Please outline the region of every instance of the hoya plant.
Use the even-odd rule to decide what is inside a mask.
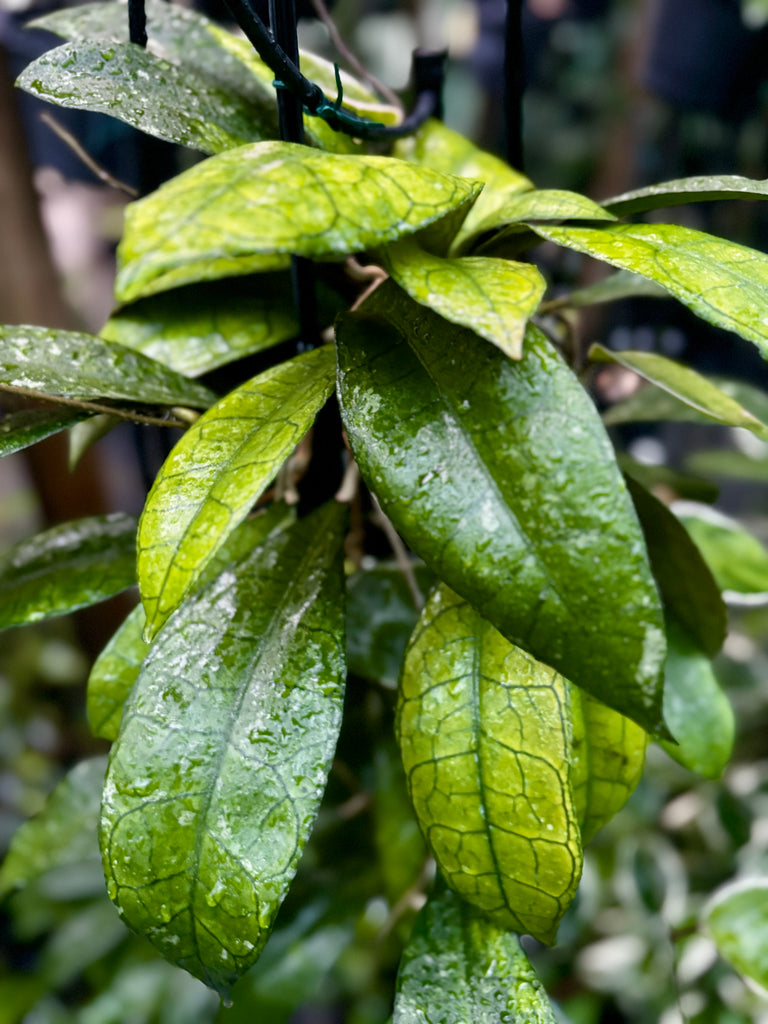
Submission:
[[[247,7],[242,23],[257,46],[184,8],[150,0],[146,30],[118,3],[98,3],[51,13],[36,23],[66,40],[25,69],[19,85],[54,104],[105,112],[206,157],[127,208],[115,284],[116,310],[98,335],[13,325],[0,328],[1,387],[45,402],[4,418],[0,443],[5,455],[66,429],[78,450],[121,419],[175,430],[177,439],[150,489],[139,521],[121,513],[67,522],[16,545],[0,561],[0,627],[12,627],[71,612],[138,585],[140,600],[92,667],[86,700],[92,730],[111,744],[110,756],[78,765],[53,794],[45,811],[20,829],[0,873],[5,895],[60,866],[89,859],[99,843],[107,891],[128,928],[238,1008],[238,979],[273,974],[296,936],[320,935],[313,956],[321,969],[360,933],[343,926],[343,904],[385,906],[374,932],[402,950],[392,1011],[394,1022],[553,1022],[555,1013],[528,960],[520,936],[551,945],[580,885],[584,846],[622,807],[640,779],[649,739],[691,770],[715,779],[730,758],[734,719],[711,667],[727,630],[721,585],[694,540],[696,531],[639,482],[637,465],[621,462],[589,389],[590,366],[617,362],[648,382],[634,397],[606,412],[608,421],[696,419],[737,426],[768,440],[759,391],[710,379],[660,355],[592,346],[586,364],[564,328],[578,308],[645,292],[669,295],[709,322],[768,350],[768,256],[645,213],[694,201],[768,198],[767,184],[738,177],[679,179],[598,202],[576,193],[546,189],[439,123],[435,84],[422,73],[414,113],[405,116],[365,83],[308,54],[286,56]],[[600,260],[616,271],[597,286],[555,294],[532,258],[541,242]],[[298,1005],[306,989],[284,965],[281,1007]],[[282,97],[292,89],[305,109],[291,142]],[[356,861],[338,851],[346,845],[369,851]],[[333,858],[324,843],[329,829],[338,830]]]

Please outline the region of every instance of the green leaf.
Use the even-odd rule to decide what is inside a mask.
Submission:
[[[726,479],[764,483],[768,482],[768,458],[754,456],[738,450],[720,448],[713,449],[699,449],[684,459],[684,468],[692,473]]]
[[[143,606],[139,605],[127,617],[95,661],[88,679],[87,710],[91,730],[96,736],[110,740],[116,740],[125,703],[138,676],[150,646],[143,638],[146,618]],[[211,561],[201,580],[201,585],[210,581],[227,567],[230,562],[243,558],[254,548],[261,544],[272,531],[290,522],[291,518],[283,505],[274,505],[254,518],[244,521],[229,537]]]
[[[720,953],[735,969],[760,986],[761,990],[768,990],[768,879],[761,877],[753,877],[734,882],[720,888],[704,908],[702,917]]]
[[[664,718],[678,744],[661,741],[661,745],[674,760],[693,771],[708,778],[719,778],[729,761],[733,747],[735,728],[733,711],[717,680],[710,660],[673,615],[667,614],[668,651],[665,671]]]
[[[0,900],[15,888],[23,887],[55,868],[98,858],[97,835],[102,788],[106,766],[106,757],[98,757],[83,761],[73,768],[51,794],[42,812],[22,825],[15,833],[9,850],[0,868]]]
[[[559,922],[575,895],[582,868],[580,836],[569,781],[571,729],[567,681],[510,644],[466,602],[441,585],[431,595],[407,649],[402,672],[396,727],[412,802],[427,843],[451,888],[502,927],[530,934],[549,945],[554,942]]]
[[[619,217],[624,217],[642,212],[691,203],[697,203],[708,200],[744,199],[751,200],[768,199],[768,180],[757,180],[735,175],[689,177],[669,181],[627,192],[603,202],[603,206]]]
[[[198,420],[175,447],[161,469],[148,496],[140,521],[138,536],[138,572],[143,604],[147,613],[146,637],[150,639],[193,587],[213,555],[242,520],[309,428],[333,388],[334,370],[333,347],[321,347],[273,367],[234,390]]]
[[[384,264],[395,281],[416,301],[452,323],[471,328],[480,336],[491,342],[512,359],[521,359],[523,338],[529,317],[534,313],[546,288],[543,277],[534,266],[507,260],[473,257],[442,259],[432,256],[409,238],[389,246],[382,254]]]
[[[673,224],[617,224],[599,228],[546,226],[538,224],[532,226],[537,234],[558,244],[593,256],[613,265],[638,273],[658,283],[705,321],[734,332],[757,344],[764,354],[768,354],[768,303],[765,298],[768,287],[768,258],[764,254],[699,231]]]
[[[393,284],[384,284],[355,315],[340,318],[337,328],[340,403],[349,439],[366,481],[412,549],[453,589],[467,599],[510,640],[652,731],[660,726],[663,621],[640,529],[610,444],[588,395],[542,334],[529,326],[522,361],[515,364],[467,330],[449,324],[410,300]]]
[[[84,398],[109,398],[145,404],[183,405],[205,409],[217,399],[213,392],[169,369],[152,359],[123,347],[86,334],[31,326],[0,326],[0,383],[31,389],[48,394]]]
[[[579,308],[621,300],[627,298],[649,297],[654,298],[669,298],[667,291],[659,285],[637,274],[621,270],[593,283],[558,297],[546,303],[548,309],[555,309],[564,307]]]
[[[54,407],[47,409],[27,409],[3,415],[0,421],[0,457],[14,453],[32,445],[62,430],[70,427],[91,415],[87,412],[69,408]]]
[[[570,707],[573,732],[572,751],[570,756],[571,782],[575,812],[581,825],[582,843],[586,844],[622,808],[640,780],[643,770],[648,739],[647,734],[635,723],[592,698],[578,687],[570,687]]]
[[[589,350],[589,358],[595,362],[616,364],[626,367],[656,386],[664,390],[708,419],[725,425],[746,428],[764,440],[768,440],[768,423],[761,421],[732,397],[719,388],[715,383],[688,367],[656,353],[637,351],[626,351],[616,352],[594,343]]]
[[[678,502],[674,508],[674,512],[694,541],[708,565],[719,587],[724,591],[727,600],[738,602],[739,597],[768,596],[768,550],[755,536],[736,521],[713,509],[688,503]]]
[[[263,142],[218,155],[187,170],[144,199],[127,206],[125,231],[118,250],[117,298],[124,302],[191,281],[285,268],[290,253],[308,257],[337,258],[382,245],[435,223],[454,211],[463,214],[480,190],[480,185],[386,157],[351,156],[316,152],[304,146],[280,142]]]
[[[340,726],[344,672],[342,543],[345,511],[332,502],[289,530],[276,533],[263,546],[188,600],[159,638],[135,685],[110,760],[104,796],[101,839],[108,890],[130,927],[148,937],[165,956],[222,993],[258,958],[291,880],[318,809]]]
[[[705,654],[714,657],[721,648],[727,634],[727,612],[717,583],[701,552],[676,515],[650,492],[630,478],[627,483],[644,532],[651,566],[663,600],[666,616],[673,615]]]
[[[265,274],[235,281],[205,282],[144,299],[118,310],[107,322],[100,333],[104,338],[140,352],[184,374],[198,376],[224,364],[273,346],[297,334],[298,324],[288,274]]]
[[[348,582],[347,619],[347,658],[350,672],[364,678],[377,680],[394,687],[397,683],[405,647],[418,617],[418,612],[407,582],[401,570],[393,565],[381,563],[372,569],[356,573]],[[425,594],[434,581],[433,575],[423,565],[415,564],[413,568],[414,579]]]
[[[136,583],[136,519],[121,513],[90,517],[61,524],[16,544],[0,556],[0,629],[61,615],[103,601]]]
[[[625,454],[619,453],[616,458],[619,466],[626,475],[637,481],[648,490],[660,487],[666,491],[694,501],[713,502],[717,499],[719,491],[717,487],[703,478],[682,473],[667,466],[640,463]]]
[[[675,421],[712,424],[712,416],[705,415],[666,391],[651,385],[644,385],[632,395],[610,407],[603,415],[603,422],[610,426],[633,422]],[[768,395],[761,389],[740,381],[713,375],[706,378],[724,394],[764,423],[768,423]]]
[[[118,417],[107,414],[97,414],[80,423],[76,423],[69,432],[68,459],[68,466],[70,473],[74,471],[82,458],[90,448],[117,426],[125,421]]]
[[[555,1017],[543,987],[537,978],[515,934],[503,930],[476,914],[448,890],[432,895],[417,921],[412,938],[405,949],[398,974],[393,1024],[498,1024],[503,1021],[518,1024],[555,1024]]]
[[[427,857],[427,851],[408,793],[402,763],[395,742],[377,744],[373,761],[374,779],[373,831],[387,898],[393,908],[407,891],[417,884]]]
[[[273,128],[273,117],[265,115],[259,107],[248,103],[199,72],[181,68],[130,42],[75,43],[67,43],[46,52],[26,67],[16,82],[20,87],[38,98],[61,106],[106,114],[158,138],[210,154],[224,151],[268,136]]]

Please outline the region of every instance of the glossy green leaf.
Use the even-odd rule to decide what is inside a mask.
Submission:
[[[731,883],[719,889],[704,908],[702,916],[719,952],[735,969],[760,986],[764,994],[768,987],[768,879],[758,876]]]
[[[164,955],[223,993],[257,959],[290,883],[319,806],[340,726],[344,671],[342,544],[345,510],[332,502],[287,530],[275,533],[264,545],[189,599],[158,639],[137,680],[111,755],[104,794],[101,840],[108,890],[130,927],[148,937]]]
[[[347,619],[347,657],[350,672],[364,678],[378,680],[390,686],[396,685],[405,648],[418,616],[418,610],[408,584],[401,570],[393,564],[381,563],[372,569],[355,573],[348,582]],[[434,581],[433,574],[422,565],[414,564],[413,575],[423,595],[427,593]]]
[[[626,367],[656,386],[668,392],[681,402],[714,422],[748,429],[764,440],[768,440],[768,423],[761,421],[732,397],[707,378],[686,366],[656,353],[637,351],[612,351],[599,344],[593,344],[589,351],[589,358],[595,362],[616,364]]]
[[[614,711],[576,687],[570,687],[570,708],[573,736],[570,760],[572,793],[575,811],[581,825],[582,841],[584,845],[622,808],[640,780],[643,770],[648,739],[646,732],[624,716]]]
[[[412,802],[428,845],[451,888],[502,927],[528,933],[545,943],[553,944],[559,922],[574,897],[582,867],[580,836],[569,781],[571,738],[568,683],[547,666],[537,662],[508,642],[464,600],[441,585],[432,593],[407,650],[403,666],[396,727]]]
[[[147,639],[151,638],[183,599],[227,537],[243,519],[311,425],[333,388],[334,372],[333,347],[321,347],[273,367],[234,390],[198,420],[175,447],[161,469],[150,492],[140,520],[138,538],[138,572],[142,599],[147,615]]]
[[[548,309],[567,307],[579,308],[631,298],[649,297],[654,298],[668,298],[668,292],[659,285],[637,274],[621,270],[615,272],[600,280],[560,296],[546,303]]]
[[[472,328],[476,334],[491,342],[512,359],[521,359],[523,339],[528,319],[535,311],[546,288],[545,280],[534,266],[507,260],[473,257],[442,259],[429,254],[409,238],[387,248],[382,255],[385,266],[396,282],[416,301],[452,323]]]
[[[265,274],[236,281],[204,282],[144,299],[118,310],[107,322],[100,333],[104,338],[140,352],[184,374],[198,376],[226,363],[268,348],[298,334],[298,325],[288,274]]]
[[[464,329],[449,324],[413,302],[392,283],[379,288],[358,313],[340,319],[337,326],[340,401],[349,439],[364,477],[409,545],[450,586],[467,599],[511,641],[552,665],[573,681],[653,731],[660,726],[663,622],[639,526],[610,444],[589,397],[543,335],[529,326],[522,362],[514,363]]]
[[[715,676],[711,661],[676,619],[674,615],[667,614],[668,651],[665,672],[664,709],[665,720],[678,744],[662,741],[661,745],[674,760],[693,771],[708,778],[719,778],[730,758],[733,747],[735,728],[733,711]]]
[[[619,466],[626,475],[637,481],[649,491],[659,486],[668,493],[694,501],[711,503],[717,499],[719,491],[716,486],[704,478],[683,473],[668,466],[640,463],[625,454],[619,453],[617,459]]]
[[[624,217],[642,212],[690,203],[697,203],[709,200],[753,200],[768,199],[768,180],[757,180],[735,175],[687,177],[657,184],[630,191],[604,201],[602,205],[618,216]]]
[[[269,136],[273,129],[273,117],[220,86],[214,78],[175,65],[130,42],[74,43],[64,44],[43,54],[25,68],[16,83],[23,89],[40,99],[62,106],[107,114],[160,139],[193,148],[209,154],[221,152]]]
[[[90,517],[61,524],[16,544],[0,556],[0,629],[61,615],[103,601],[136,583],[136,519],[120,513],[108,515]]]
[[[418,919],[411,939],[404,952],[398,975],[393,1024],[501,1024],[555,1024],[556,1019],[546,994],[513,932],[503,930],[474,912],[449,891],[442,891],[432,895]]]
[[[49,394],[85,398],[109,398],[146,404],[177,405],[205,408],[217,400],[213,392],[139,353],[86,334],[31,326],[0,326],[0,382]]]
[[[603,415],[603,421],[608,427],[628,423],[642,423],[666,421],[712,424],[712,418],[699,412],[670,393],[647,383],[639,388],[635,393],[611,406]],[[708,379],[724,394],[764,423],[768,422],[768,396],[763,390],[743,382],[712,375]]]
[[[56,407],[45,409],[27,409],[3,415],[0,419],[0,457],[19,451],[80,422],[92,414],[77,409]]]
[[[698,316],[715,325],[735,332],[748,340],[755,342],[764,354],[768,354],[768,256],[757,251],[692,229],[672,224],[616,224],[600,228],[547,226],[538,224],[533,226],[537,234],[558,244],[593,256],[611,264],[640,274],[660,284]]]
[[[476,225],[489,218],[509,197],[533,189],[533,184],[525,176],[491,153],[481,150],[465,137],[435,120],[428,120],[416,135],[397,141],[396,154],[422,166],[434,168],[444,172],[484,182],[485,187],[456,233],[451,246],[451,253],[463,251],[468,240],[476,235]]]
[[[96,859],[98,855],[97,834],[102,788],[106,766],[106,757],[98,757],[83,761],[73,768],[51,794],[42,812],[22,825],[16,832],[0,869],[0,900],[12,890],[28,884],[54,868]]]
[[[90,727],[94,735],[110,740],[117,738],[124,706],[151,646],[143,640],[146,618],[143,606],[139,605],[132,611],[107,644],[94,663],[88,679],[87,710]],[[210,581],[231,563],[244,557],[254,548],[261,544],[274,529],[287,526],[293,518],[283,505],[273,505],[263,513],[242,523],[229,537],[211,561],[201,579],[201,585]]]
[[[739,596],[768,596],[768,551],[758,538],[737,521],[713,509],[680,502],[674,506],[674,512],[696,544],[719,586],[728,600],[738,600]]]
[[[703,652],[711,657],[716,655],[724,642],[727,631],[727,612],[717,583],[704,557],[676,515],[649,491],[630,478],[628,486],[644,532],[651,566],[661,594],[667,616],[672,615],[676,618]]]
[[[187,170],[144,199],[127,207],[125,231],[118,250],[117,298],[124,302],[191,281],[285,268],[289,254],[336,259],[367,249],[378,247],[433,224],[456,210],[463,214],[479,191],[480,185],[388,157],[350,156],[317,152],[307,147],[284,142],[264,142],[218,155]]]

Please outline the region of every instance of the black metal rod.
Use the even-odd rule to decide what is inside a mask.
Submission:
[[[523,170],[523,97],[525,80],[524,73],[524,48],[522,26],[523,0],[507,0],[507,9],[505,35],[504,94],[504,103],[506,146],[506,154],[509,163],[518,170]]]
[[[142,47],[146,47],[147,42],[146,19],[145,5],[144,0],[128,0],[129,41]]]
[[[295,0],[269,0],[269,12],[271,33],[276,43],[291,62],[299,69],[299,54]],[[304,143],[303,112],[301,99],[288,88],[279,88],[277,94],[277,104],[281,138],[285,141]]]

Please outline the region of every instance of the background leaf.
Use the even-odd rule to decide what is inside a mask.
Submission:
[[[465,597],[509,639],[653,732],[660,724],[663,641],[662,615],[634,510],[591,399],[540,332],[529,327],[521,362],[513,363],[468,331],[449,324],[412,301],[393,285],[381,286],[356,314],[340,318],[337,327],[340,403],[350,442],[366,481],[410,546],[448,585]]]
[[[756,877],[741,880],[722,887],[705,906],[702,916],[717,946],[719,953],[738,971],[755,982],[764,990],[768,990],[768,878]]]
[[[554,943],[559,921],[573,899],[582,869],[580,837],[569,781],[571,738],[568,684],[549,667],[536,662],[508,642],[466,602],[441,585],[431,595],[406,652],[401,679],[396,728],[411,797],[422,831],[443,875],[454,890],[501,927],[527,933],[548,944]]]
[[[32,622],[67,613],[103,601],[136,583],[136,519],[119,512],[104,516],[94,516],[61,524],[16,544],[0,556],[0,628]]]
[[[106,757],[96,757],[81,762],[72,769],[51,794],[42,812],[26,822],[16,831],[9,850],[0,868],[0,900],[13,889],[28,884],[54,868],[97,858],[96,834],[98,826],[102,787],[106,768]]]
[[[316,152],[304,146],[280,142],[263,142],[218,155],[187,170],[144,199],[127,206],[125,231],[118,250],[117,298],[126,301],[192,281],[249,272],[283,269],[290,255],[337,258],[382,245],[432,224],[455,210],[465,211],[479,191],[478,184],[385,157],[350,156]]]
[[[670,393],[647,383],[627,398],[616,403],[603,413],[603,422],[609,426],[632,422],[676,421],[712,424],[712,417],[699,412]],[[764,423],[768,422],[768,396],[764,391],[745,382],[710,374],[707,378],[722,392]]]
[[[602,363],[613,363],[626,367],[656,386],[664,390],[708,419],[722,424],[749,429],[758,437],[768,441],[768,423],[761,421],[746,408],[712,381],[686,366],[656,353],[635,351],[614,352],[598,344],[592,344],[588,355],[591,360]]]
[[[333,387],[334,359],[332,346],[315,349],[270,369],[231,392],[193,425],[178,443],[162,467],[149,494],[138,527],[138,572],[142,599],[147,615],[146,637],[152,637],[198,579],[212,557],[247,513],[310,427]]]
[[[768,354],[768,306],[764,300],[768,283],[768,257],[757,251],[696,230],[672,224],[616,224],[599,228],[550,226],[537,224],[532,227],[541,237],[647,277],[659,284],[705,321],[734,332],[757,344],[763,354]]]
[[[344,661],[341,545],[346,511],[332,502],[286,531],[276,533],[252,555],[188,600],[157,642],[138,679],[110,758],[103,807],[101,840],[109,893],[133,929],[145,934],[164,955],[223,993],[258,958],[294,873],[322,796],[341,718]]]
[[[398,975],[393,1024],[467,1024],[497,1024],[506,1020],[518,1024],[555,1024],[555,1017],[543,987],[537,978],[515,934],[503,930],[476,914],[448,890],[432,895],[417,921],[412,938],[405,950]]]
[[[604,201],[602,205],[618,216],[622,217],[648,211],[690,203],[697,203],[708,200],[742,199],[768,199],[768,182],[735,175],[713,175],[682,178],[633,190]]]
[[[80,422],[91,415],[87,412],[69,408],[54,407],[46,409],[27,409],[3,415],[0,421],[0,457],[19,451]]]
[[[528,318],[535,312],[546,287],[540,272],[531,265],[511,261],[477,257],[442,259],[430,255],[409,238],[389,246],[382,254],[384,264],[395,281],[419,304],[427,307],[450,322],[471,328],[478,335],[494,344],[511,359],[519,359]]]
[[[735,520],[714,509],[690,503],[679,502],[674,505],[674,512],[696,544],[719,586],[724,592],[727,600],[738,599],[739,595],[768,595],[768,551],[756,536]]]
[[[0,382],[56,395],[84,398],[110,398],[146,404],[177,405],[206,408],[217,399],[213,392],[139,353],[86,334],[31,326],[0,326]]]

